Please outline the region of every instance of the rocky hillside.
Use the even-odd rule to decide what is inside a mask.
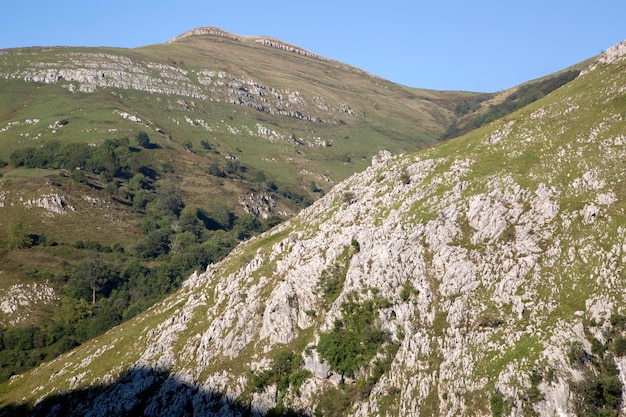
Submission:
[[[619,415],[623,410],[626,363],[626,306],[624,299],[626,248],[626,187],[624,176],[626,153],[626,46],[626,42],[608,50],[574,81],[524,109],[462,137],[421,152],[396,156],[383,152],[373,159],[371,167],[338,184],[332,191],[291,220],[239,246],[229,257],[186,280],[182,289],[143,314],[75,350],[0,386],[0,403],[6,415],[31,412],[35,415],[263,415],[530,416]]]
[[[163,253],[139,259],[150,267],[170,263],[176,234],[185,241],[177,207],[175,219],[157,214],[159,225],[152,221],[165,196],[180,196],[179,203],[194,212],[192,222],[202,223],[202,231],[194,230],[193,244],[207,246],[213,235],[220,253],[251,233],[232,231],[238,226],[260,230],[259,223],[274,224],[297,213],[346,177],[365,168],[381,148],[403,153],[432,145],[450,122],[457,100],[475,96],[468,93],[430,91],[405,87],[276,39],[238,36],[212,27],[195,29],[165,43],[132,49],[65,47],[37,47],[0,50],[0,263],[0,329],[31,325],[49,326],[51,317],[57,318],[60,304],[68,294],[66,282],[75,282],[75,267],[81,259],[102,256],[108,264],[125,265],[129,259],[113,259],[100,249],[136,256],[143,242],[161,240]],[[195,267],[206,268],[207,256],[193,256],[178,267],[187,276]],[[0,359],[0,380],[6,379],[5,364]],[[173,272],[170,285],[183,278],[182,273]],[[135,302],[127,296],[121,304],[131,305]],[[77,303],[82,296],[69,294]],[[214,236],[224,230],[228,237]]]

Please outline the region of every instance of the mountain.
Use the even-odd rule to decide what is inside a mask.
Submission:
[[[372,166],[335,185],[326,195],[288,221],[238,246],[228,257],[186,280],[181,289],[144,313],[64,355],[0,386],[0,403],[6,415],[25,413],[33,407],[33,415],[361,415],[494,415],[619,415],[623,408],[626,361],[626,307],[624,303],[626,236],[624,162],[626,155],[626,70],[626,42],[607,50],[572,82],[522,109],[466,135],[422,151],[395,156],[383,151],[372,159]]]
[[[367,167],[372,156],[384,148],[400,154],[433,145],[451,121],[457,101],[474,97],[476,93],[433,91],[402,86],[279,40],[265,37],[244,37],[211,27],[195,29],[166,43],[132,49],[69,47],[37,47],[0,50],[0,274],[0,327],[28,332],[26,347],[39,346],[40,350],[11,359],[0,353],[0,381],[83,340],[143,310],[176,287],[190,273],[222,258],[236,244],[296,214],[346,177]],[[103,268],[108,276],[103,282],[87,281],[88,268]],[[79,325],[76,321],[89,316],[90,324]],[[21,335],[12,335],[8,352]],[[33,343],[33,331],[39,335],[40,343]],[[20,369],[4,370],[17,362]],[[80,299],[95,305],[88,309]]]

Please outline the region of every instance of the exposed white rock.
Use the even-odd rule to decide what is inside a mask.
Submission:
[[[33,319],[30,315],[30,312],[35,310],[35,305],[48,305],[57,302],[59,297],[53,287],[46,282],[41,283],[35,282],[27,284],[21,283],[12,285],[5,289],[0,288],[0,309],[2,316],[0,323],[5,326],[9,325],[14,326],[27,322]],[[0,276],[2,271],[0,269]]]
[[[75,211],[74,207],[66,203],[65,196],[57,194],[53,194],[49,195],[45,195],[35,199],[30,199],[26,200],[23,204],[27,208],[39,207],[44,209],[51,213],[62,214],[66,214],[70,211]]]

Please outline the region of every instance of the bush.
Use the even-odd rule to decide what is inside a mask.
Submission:
[[[330,366],[334,370],[344,376],[353,378],[358,370],[368,364],[372,358],[376,355],[383,344],[390,340],[390,335],[376,326],[377,307],[373,300],[367,300],[361,303],[349,302],[343,304],[342,309],[344,318],[336,321],[334,329],[329,332],[321,332],[317,350],[320,355]]]
[[[618,357],[622,357],[626,356],[626,338],[625,338],[620,335],[620,336],[616,337],[613,343],[613,350],[614,354]]]
[[[342,201],[347,204],[349,205],[355,203],[357,200],[356,194],[354,192],[350,191],[347,191],[342,194]]]
[[[303,382],[310,376],[310,372],[302,368],[303,363],[302,358],[291,350],[284,350],[278,352],[271,361],[269,368],[258,373],[251,373],[249,380],[250,388],[254,391],[259,392],[271,385],[276,384],[277,390],[277,397],[283,395],[291,386],[296,392],[300,388]]]
[[[145,131],[141,131],[137,134],[136,138],[138,143],[140,147],[146,148],[150,146],[150,140],[149,136]]]
[[[22,223],[17,223],[10,226],[8,230],[8,244],[10,248],[15,249],[24,249],[29,248],[33,245],[33,241],[29,234],[26,231]]]
[[[581,342],[577,341],[573,342],[568,351],[568,358],[571,365],[578,367],[582,367],[586,360],[587,360],[588,356]]]
[[[610,317],[610,322],[613,327],[617,330],[623,330],[626,324],[626,316],[622,315],[618,313],[613,313]]]
[[[490,397],[490,405],[491,413],[493,417],[503,417],[505,412],[504,407],[505,403],[504,401],[503,394],[499,391],[495,391]]]

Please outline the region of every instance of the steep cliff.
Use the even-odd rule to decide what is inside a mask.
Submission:
[[[370,168],[345,180],[315,204],[271,231],[241,245],[223,261],[188,279],[181,290],[132,321],[28,374],[17,376],[0,388],[7,415],[35,405],[34,415],[117,415],[134,412],[150,415],[281,415],[540,415],[544,416],[604,413],[615,416],[621,411],[626,369],[625,329],[626,187],[624,180],[626,153],[626,60],[623,43],[607,52],[576,80],[532,105],[465,136],[421,152],[396,157],[384,152],[375,157]]]

